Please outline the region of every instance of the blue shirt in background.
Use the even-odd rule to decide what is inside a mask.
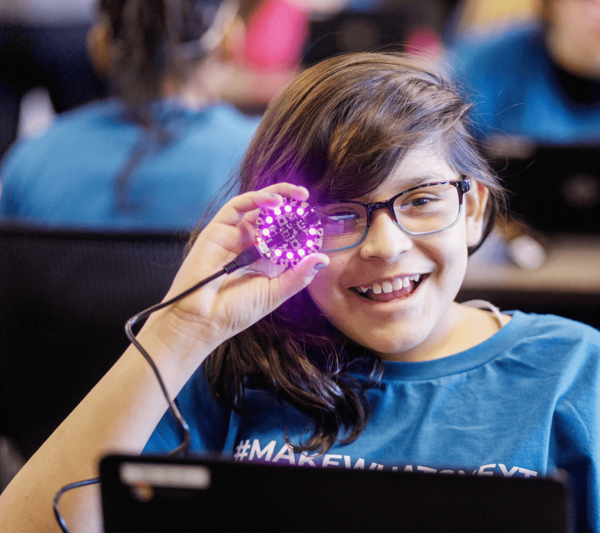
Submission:
[[[199,110],[190,110],[168,100],[154,106],[154,118],[161,128],[148,131],[124,118],[125,108],[117,101],[109,100],[85,106],[60,116],[49,130],[38,138],[15,145],[5,159],[1,171],[0,217],[46,225],[101,229],[186,230],[197,226],[214,197],[225,190],[228,180],[233,177],[259,121],[245,116],[229,105],[219,104]],[[118,205],[115,182],[128,166],[132,165],[123,192],[127,204],[125,210]]]
[[[555,144],[600,143],[600,97],[587,102],[581,102],[571,96],[568,89],[561,80],[560,69],[551,59],[546,46],[542,26],[536,23],[524,23],[496,33],[473,32],[462,37],[449,49],[448,58],[453,65],[455,72],[475,106],[473,117],[477,124],[477,134],[483,138],[495,135],[509,134],[527,137],[536,143]]]

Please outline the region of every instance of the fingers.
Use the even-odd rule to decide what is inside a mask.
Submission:
[[[277,278],[279,285],[279,302],[275,302],[276,307],[292,296],[310,284],[318,272],[324,268],[326,268],[330,261],[328,255],[321,253],[315,253],[306,257],[294,267],[287,270]]]
[[[282,274],[286,269],[284,266],[276,264],[265,257],[263,257],[256,262],[249,265],[243,269],[245,273],[246,272],[262,274],[270,278],[274,278]]]
[[[259,191],[254,191],[242,194],[229,201],[217,214],[214,219],[215,222],[230,225],[236,225],[249,213],[260,208],[275,208],[282,204],[282,196],[287,196],[299,200],[308,200],[309,194],[306,188],[287,183],[277,183]]]
[[[209,257],[213,259],[213,266],[229,260],[248,247],[255,244],[254,225],[260,208],[268,208],[273,209],[280,206],[283,202],[283,196],[301,200],[308,199],[309,194],[306,188],[288,183],[278,183],[261,190],[248,192],[233,198],[222,207],[213,219],[199,235],[189,256],[206,264]]]
[[[242,251],[255,244],[254,221],[260,207],[273,209],[283,204],[283,196],[300,200],[308,200],[309,194],[306,188],[288,183],[277,183],[259,191],[252,191],[235,197],[224,205],[198,237],[178,275],[177,289],[190,284],[194,279],[209,275],[222,268],[225,264]],[[319,253],[317,257],[306,256],[296,267],[285,272],[265,259],[254,264],[238,272],[233,278],[238,278],[250,272],[262,274],[276,282],[270,289],[277,287],[271,294],[274,305],[278,305],[310,283],[318,270],[314,268],[317,264],[325,265],[329,264],[329,257]],[[224,278],[212,282],[211,287],[217,291],[224,282]]]

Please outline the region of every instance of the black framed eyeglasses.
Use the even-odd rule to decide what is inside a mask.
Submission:
[[[410,188],[385,201],[369,203],[355,201],[337,202],[312,206],[320,217],[323,230],[323,243],[321,251],[328,252],[344,250],[358,245],[364,241],[368,233],[373,213],[380,209],[388,209],[397,225],[406,233],[413,236],[427,235],[445,230],[456,224],[460,217],[464,194],[470,190],[470,179],[462,175],[460,180],[432,182]]]

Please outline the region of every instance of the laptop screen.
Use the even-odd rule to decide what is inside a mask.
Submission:
[[[105,533],[156,533],[170,531],[181,533],[227,531],[242,531],[252,527],[260,528],[261,533],[292,532],[329,533],[336,531],[352,533],[397,531],[415,533],[447,531],[499,533],[564,533],[569,531],[568,491],[563,483],[551,478],[512,478],[373,471],[283,466],[270,464],[244,463],[197,457],[184,460],[154,456],[115,456],[107,456],[101,463],[101,479]]]

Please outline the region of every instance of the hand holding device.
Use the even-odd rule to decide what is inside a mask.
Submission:
[[[245,193],[228,201],[200,234],[183,264],[164,302],[145,311],[132,319],[134,323],[161,309],[177,302],[177,313],[168,313],[165,327],[172,332],[164,332],[172,340],[166,343],[179,342],[183,336],[198,340],[202,338],[202,351],[207,348],[213,349],[228,338],[245,329],[270,312],[309,283],[317,272],[316,265],[329,263],[328,257],[318,252],[323,241],[319,215],[308,205],[308,192],[305,188],[286,183],[279,183],[262,190]],[[287,269],[275,277],[251,275],[243,271],[233,276],[225,276],[262,258],[274,264]],[[207,289],[191,296],[201,287],[210,282]]]
[[[151,366],[169,407],[183,435],[183,442],[170,455],[186,454],[190,443],[189,428],[167,388],[156,363],[133,333],[132,328],[136,323],[177,302],[180,308],[178,313],[167,313],[163,319],[148,324],[152,335],[161,340],[160,344],[171,348],[166,351],[171,359],[176,352],[197,367],[214,347],[239,331],[248,327],[307,285],[317,272],[317,264],[328,264],[328,257],[323,254],[300,265],[303,259],[318,252],[322,243],[322,231],[319,218],[307,203],[308,191],[302,187],[281,183],[263,190],[244,194],[229,201],[199,236],[164,301],[145,310],[128,320],[125,327],[126,335]],[[252,263],[262,257],[287,269],[276,279],[254,275],[222,277]],[[54,502],[55,515],[62,530],[68,533],[68,528],[61,515],[59,504],[62,493],[78,487],[95,483],[99,479],[90,479],[64,486],[56,494]],[[179,302],[212,281],[210,289],[185,302]],[[198,277],[198,271],[203,276],[215,272],[190,287]],[[235,249],[243,251],[236,256]],[[191,367],[187,361],[182,367]],[[257,208],[261,213],[256,217]]]

